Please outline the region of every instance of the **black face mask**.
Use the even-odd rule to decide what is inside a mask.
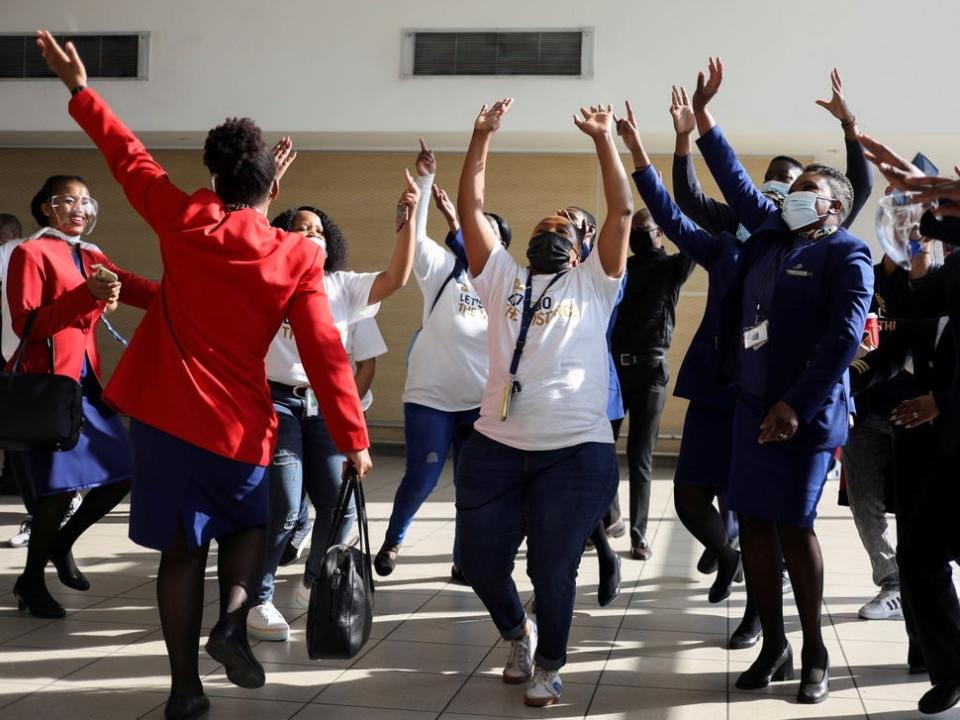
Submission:
[[[645,255],[655,251],[654,240],[654,234],[656,231],[651,232],[644,230],[631,230],[629,237],[629,243],[632,254],[640,256]]]
[[[559,234],[549,231],[539,233],[530,239],[526,254],[531,267],[535,273],[556,273],[569,268],[570,253],[573,248],[571,241]]]

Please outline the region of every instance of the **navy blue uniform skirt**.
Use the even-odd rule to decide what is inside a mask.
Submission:
[[[137,544],[162,551],[168,548],[181,522],[190,548],[199,547],[219,537],[266,524],[269,513],[269,486],[265,467],[236,461],[213,453],[131,418],[130,435],[133,449],[134,471],[131,493],[130,525],[129,536]]]
[[[685,418],[674,480],[676,483],[707,486],[714,488],[719,496],[726,491],[730,475],[733,423],[733,407],[718,409],[697,401],[690,401]]]
[[[81,379],[82,395],[83,424],[77,445],[69,451],[56,452],[42,451],[25,451],[23,455],[24,463],[37,497],[46,496],[90,488],[130,479],[133,474],[130,448],[126,431],[120,417],[103,403],[99,384],[92,372],[87,371]]]
[[[812,527],[816,516],[816,509],[823,491],[833,452],[828,450],[817,450],[797,446],[793,440],[762,445],[758,441],[761,423],[770,409],[764,400],[742,393],[738,398],[733,423],[733,449],[728,500],[729,508],[743,515],[797,527]]]

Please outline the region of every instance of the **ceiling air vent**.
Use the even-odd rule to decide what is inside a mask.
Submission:
[[[592,30],[568,30],[416,31],[405,31],[404,36],[402,66],[402,77],[443,76],[526,76],[589,77],[592,72]]]
[[[148,32],[133,33],[83,33],[55,35],[60,44],[70,41],[74,43],[83,61],[89,78],[136,79],[146,79],[148,60]],[[54,78],[53,74],[47,67],[36,45],[35,34],[0,34],[0,79],[11,80],[28,80]]]

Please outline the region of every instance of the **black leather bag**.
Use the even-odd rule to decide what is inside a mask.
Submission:
[[[72,449],[78,442],[83,420],[81,385],[71,377],[54,374],[54,349],[52,337],[48,341],[51,373],[22,373],[18,370],[37,314],[34,310],[27,319],[21,342],[17,349],[12,371],[0,373],[0,448],[17,451],[28,450],[59,451]]]
[[[316,580],[311,590],[307,622],[307,642],[308,654],[311,659],[342,659],[354,657],[369,639],[373,623],[374,595],[371,554],[363,489],[356,471],[349,466],[345,472],[334,521],[327,543],[327,548]],[[335,543],[348,511],[351,498],[355,499],[360,539],[357,547]]]

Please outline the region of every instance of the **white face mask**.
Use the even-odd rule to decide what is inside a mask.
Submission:
[[[782,181],[772,180],[764,183],[763,184],[760,189],[762,193],[766,194],[771,193],[778,194],[784,196],[789,194],[791,185]]]
[[[327,246],[326,242],[324,238],[320,236],[314,236],[310,235],[312,236],[308,236],[310,240],[319,245],[323,251],[326,256],[327,253]]]
[[[783,219],[790,229],[794,231],[815,225],[823,220],[827,215],[818,214],[816,205],[818,199],[834,200],[832,198],[822,197],[811,191],[798,191],[787,194],[783,204],[782,213]]]

